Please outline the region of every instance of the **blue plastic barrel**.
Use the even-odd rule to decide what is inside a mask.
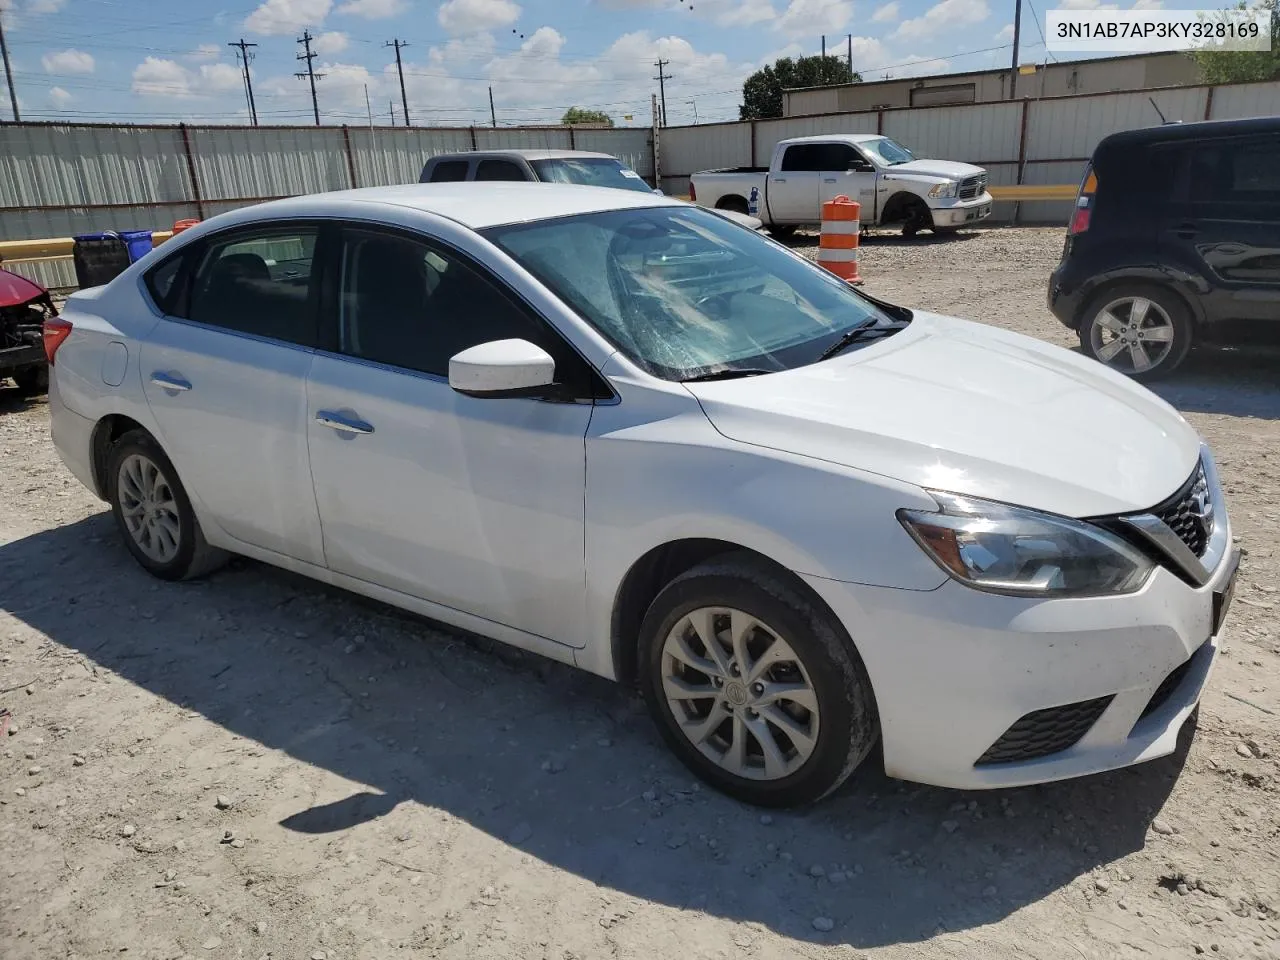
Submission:
[[[131,263],[139,260],[153,249],[152,230],[140,230],[138,231],[122,231],[118,234],[128,247],[129,259]]]

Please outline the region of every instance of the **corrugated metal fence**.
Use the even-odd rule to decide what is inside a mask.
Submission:
[[[0,123],[0,240],[64,237],[107,230],[169,229],[177,219],[209,217],[245,205],[286,196],[350,188],[416,182],[425,160],[441,153],[478,149],[541,148],[596,150],[616,155],[651,182],[655,171],[649,129],[493,128],[236,127],[68,125]],[[74,286],[74,273],[68,258],[14,263],[11,268],[51,287]]]
[[[660,134],[661,187],[670,194],[687,194],[689,175],[701,170],[732,166],[767,166],[777,141],[790,137],[836,133],[879,133],[894,138],[921,156],[971,162],[988,168],[993,186],[1078,183],[1085,163],[1099,140],[1112,132],[1160,124],[1151,97],[1168,120],[1193,121],[1275,115],[1280,112],[1280,82],[1219,86],[1200,86],[1004,102],[829,114],[762,121],[666,128]],[[1023,202],[1017,215],[1022,222],[1066,222],[1071,203],[1060,201]],[[1013,215],[1013,202],[996,203],[992,217],[1005,220]]]

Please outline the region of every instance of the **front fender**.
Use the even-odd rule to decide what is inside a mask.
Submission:
[[[1170,264],[1141,264],[1116,267],[1092,275],[1082,282],[1079,289],[1077,314],[1073,321],[1078,328],[1085,307],[1098,291],[1114,283],[1139,281],[1154,283],[1171,288],[1177,292],[1187,304],[1196,324],[1204,323],[1205,319],[1202,297],[1210,291],[1210,284],[1199,272]]]

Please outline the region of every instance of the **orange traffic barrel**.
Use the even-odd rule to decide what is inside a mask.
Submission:
[[[860,226],[860,204],[844,195],[840,195],[822,205],[820,245],[817,263],[821,266],[847,282],[859,285],[863,282],[859,274],[858,261]]]

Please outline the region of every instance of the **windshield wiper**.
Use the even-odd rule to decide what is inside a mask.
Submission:
[[[754,368],[726,368],[685,378],[681,382],[687,383],[692,382],[702,382],[733,379],[745,377],[769,374],[777,371]]]
[[[901,328],[897,326],[878,326],[873,323],[856,327],[847,331],[820,354],[816,361],[822,361],[832,357],[854,344],[865,340],[874,339],[895,333]]]

